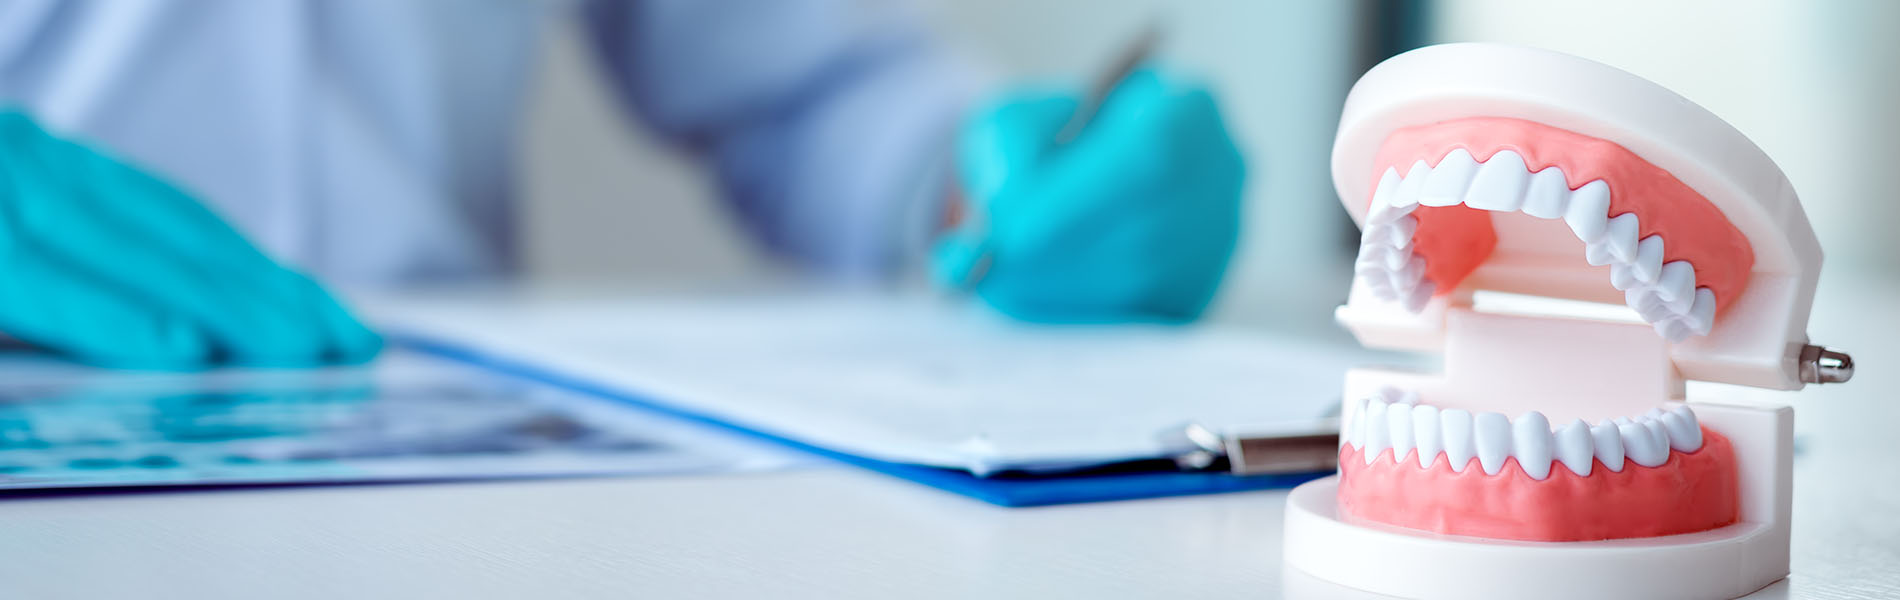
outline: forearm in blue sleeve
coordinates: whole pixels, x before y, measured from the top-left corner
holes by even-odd
[[[839,0],[768,0],[714,3],[685,0],[591,3],[583,13],[601,58],[622,97],[644,123],[667,138],[704,156],[719,178],[722,192],[746,228],[771,250],[804,265],[844,277],[878,276],[899,269],[938,213],[953,131],[977,79],[971,70],[927,33],[912,13],[889,6]]]

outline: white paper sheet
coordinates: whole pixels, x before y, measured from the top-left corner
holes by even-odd
[[[386,299],[372,304],[386,326],[602,382],[657,402],[820,446],[881,460],[965,469],[979,473],[1154,458],[1177,452],[1165,434],[1191,422],[1216,429],[1312,431],[1336,403],[1344,369],[1368,355],[1362,351],[1211,328],[1159,326],[1073,327],[1029,326],[1008,321],[976,306],[927,296],[806,294],[761,297],[565,298]]]

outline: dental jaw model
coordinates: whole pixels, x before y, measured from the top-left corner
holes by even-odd
[[[1822,253],[1790,184],[1768,156],[1719,118],[1655,84],[1605,65],[1557,53],[1513,46],[1454,44],[1421,49],[1388,60],[1365,75],[1348,97],[1333,155],[1335,186],[1363,233],[1352,292],[1336,316],[1367,346],[1444,354],[1442,375],[1355,369],[1345,381],[1340,474],[1296,488],[1288,502],[1285,557],[1291,567],[1347,587],[1396,596],[1430,598],[1730,598],[1753,592],[1787,575],[1793,410],[1685,398],[1685,379],[1789,390],[1851,377],[1849,357],[1808,343],[1805,329]]]

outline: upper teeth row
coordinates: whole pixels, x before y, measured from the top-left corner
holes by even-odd
[[[1372,464],[1389,448],[1392,461],[1406,461],[1409,452],[1421,468],[1431,468],[1442,454],[1454,471],[1461,473],[1475,456],[1486,475],[1496,475],[1508,459],[1514,457],[1523,470],[1534,479],[1543,481],[1558,462],[1580,476],[1588,476],[1597,461],[1613,472],[1621,472],[1625,459],[1643,467],[1664,465],[1672,449],[1691,453],[1702,446],[1702,435],[1695,414],[1684,404],[1666,410],[1656,409],[1635,418],[1621,417],[1591,425],[1579,419],[1553,431],[1545,416],[1533,410],[1513,420],[1500,413],[1444,409],[1417,403],[1416,395],[1387,388],[1374,397],[1353,402],[1342,428],[1342,441],[1364,451],[1365,464]]]
[[[1664,262],[1664,241],[1659,234],[1639,239],[1638,216],[1632,212],[1609,217],[1610,190],[1603,180],[1593,180],[1572,191],[1560,167],[1552,166],[1532,173],[1520,155],[1510,150],[1497,151],[1488,161],[1477,162],[1465,148],[1448,153],[1435,168],[1420,159],[1402,177],[1396,168],[1388,168],[1381,176],[1366,221],[1355,271],[1368,288],[1380,299],[1402,302],[1409,311],[1418,312],[1436,291],[1436,284],[1425,277],[1425,260],[1412,247],[1417,221],[1411,213],[1418,207],[1463,205],[1489,211],[1520,212],[1544,219],[1562,218],[1586,245],[1585,259],[1592,265],[1610,265],[1612,285],[1625,293],[1625,302],[1669,341],[1680,341],[1692,335],[1707,335],[1712,325],[1717,301],[1707,287],[1697,287],[1694,269],[1688,261]]]

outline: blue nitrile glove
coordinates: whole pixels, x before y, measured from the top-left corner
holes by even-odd
[[[1237,241],[1244,164],[1208,91],[1145,68],[1132,73],[1109,96],[1091,122],[1070,142],[1059,144],[1053,139],[1079,105],[1073,94],[1018,92],[978,113],[960,133],[957,164],[970,216],[938,242],[932,257],[933,276],[941,285],[972,288],[983,300],[1007,315],[1029,321],[1084,323],[1143,321],[1180,322],[1198,318],[1215,294]]]
[[[0,111],[0,332],[81,361],[106,366],[179,369],[221,364],[296,366],[367,360],[378,352],[382,343],[312,280],[275,264],[199,202],[171,185],[83,145],[55,138],[19,112]]]

